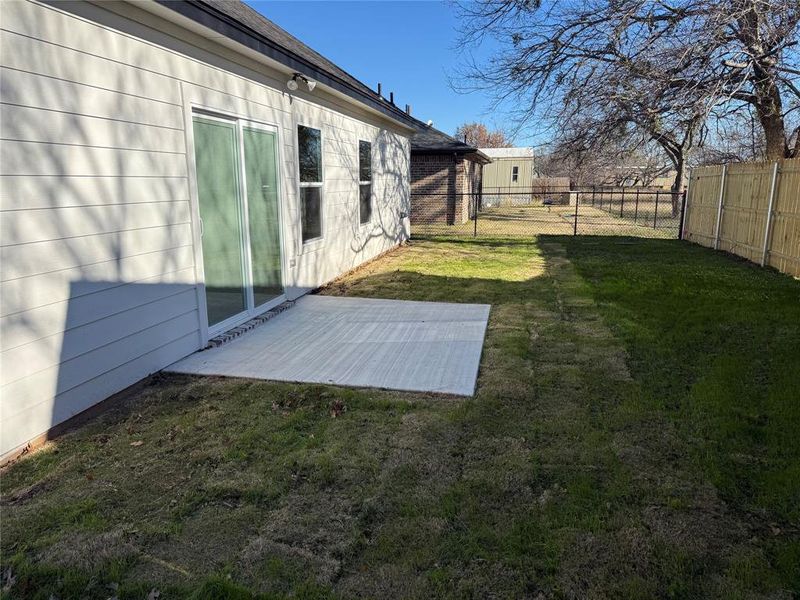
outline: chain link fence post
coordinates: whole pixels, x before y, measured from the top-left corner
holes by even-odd
[[[573,232],[573,236],[577,236],[578,216],[578,210],[580,199],[580,192],[575,192],[575,204],[574,217]]]
[[[478,209],[478,197],[474,195],[474,214],[473,218],[474,222],[473,225],[473,237],[476,238],[477,236]]]
[[[657,216],[658,212],[659,196],[659,192],[660,191],[656,190],[655,201],[654,217],[653,224],[653,229],[657,229]]]

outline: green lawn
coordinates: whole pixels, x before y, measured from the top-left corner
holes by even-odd
[[[2,473],[2,590],[7,598],[143,598],[156,589],[162,598],[351,598],[697,598],[792,598],[800,587],[800,282],[707,249],[671,240],[543,236],[536,240],[418,240],[332,285],[323,293],[408,299],[492,303],[476,397],[469,399],[383,391],[159,375],[123,404]]]

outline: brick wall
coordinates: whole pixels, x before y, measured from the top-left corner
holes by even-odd
[[[411,224],[413,229],[414,223],[458,224],[466,222],[470,217],[470,206],[471,194],[480,190],[480,177],[481,165],[452,154],[439,154],[435,155],[411,155]]]
[[[476,201],[476,196],[480,193],[483,167],[481,164],[467,159],[463,159],[459,187],[462,193],[461,198],[461,204],[457,208],[457,214],[461,216],[463,222],[472,217],[472,203]]]
[[[453,224],[455,220],[455,207],[454,202],[457,183],[454,157],[450,154],[435,155],[411,155],[411,221],[412,229],[415,222],[420,223]]]

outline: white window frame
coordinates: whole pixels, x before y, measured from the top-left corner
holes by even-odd
[[[297,174],[296,178],[298,186],[298,194],[299,238],[301,251],[313,247],[322,243],[325,238],[325,214],[324,183],[325,179],[324,172],[324,136],[323,127],[298,121],[296,124],[294,133],[296,142],[295,154],[297,167]],[[301,182],[300,166],[299,127],[317,130],[320,134],[320,182]],[[303,239],[303,224],[302,219],[303,201],[301,188],[315,187],[319,188],[320,200],[320,236],[306,240]]]
[[[362,226],[368,226],[372,221],[375,207],[373,202],[374,198],[372,184],[373,186],[373,167],[372,142],[368,140],[363,140],[359,139],[358,142],[357,152],[358,156],[358,194],[357,198],[358,206],[358,212],[359,224]],[[362,142],[369,144],[370,180],[366,181],[362,181],[360,177],[361,171],[360,157],[361,159],[360,147]],[[362,220],[361,215],[361,187],[364,185],[370,185],[370,217],[365,221]]]
[[[514,183],[518,182],[519,173],[519,169],[518,165],[512,165],[511,182]]]

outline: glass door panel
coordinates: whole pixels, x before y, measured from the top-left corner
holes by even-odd
[[[242,129],[247,206],[248,213],[254,307],[257,307],[281,295],[283,291],[281,276],[281,259],[277,175],[277,136],[274,131],[245,125]]]
[[[210,327],[247,310],[246,280],[242,255],[243,233],[241,203],[239,195],[239,160],[237,126],[232,122],[195,117],[193,121],[199,205],[202,228],[202,243],[208,317]]]

